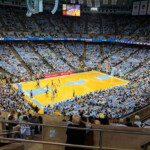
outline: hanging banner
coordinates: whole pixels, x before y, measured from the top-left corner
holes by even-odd
[[[96,9],[98,7],[100,7],[100,1],[99,0],[95,0],[95,5]]]
[[[150,1],[149,1],[147,13],[147,15],[150,15]]]
[[[117,5],[117,0],[112,0],[111,3],[111,5]]]
[[[103,4],[106,5],[108,4],[108,0],[103,0]]]
[[[87,5],[88,7],[92,7],[92,1],[91,0],[87,0]]]
[[[133,4],[132,15],[138,15],[139,14],[140,2],[134,2]]]
[[[141,1],[140,10],[139,15],[146,15],[147,9],[147,7],[148,1]]]

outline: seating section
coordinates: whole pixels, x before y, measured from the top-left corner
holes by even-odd
[[[69,64],[77,69],[78,68],[80,64],[79,59],[77,56],[73,55],[69,49],[69,48],[66,44],[65,46],[63,42],[58,42],[60,43],[56,43],[54,46],[54,43],[50,43],[51,46],[54,47],[55,52],[59,55],[60,58],[62,58],[68,62]]]
[[[106,18],[105,14],[103,17],[102,15],[102,26],[103,32],[104,34],[111,33],[111,34],[115,33],[115,25],[113,19],[113,17],[111,16],[107,16]]]
[[[36,74],[38,73],[45,74],[51,72],[51,71],[47,65],[43,63],[43,61],[39,59],[39,58],[31,48],[25,43],[24,44],[22,43],[13,43],[13,46],[20,56],[31,70],[34,71],[32,72]]]
[[[18,77],[18,76],[27,75],[28,73],[26,69],[24,68],[15,56],[7,44],[0,44],[0,67],[1,67],[5,70],[14,75]]]
[[[127,75],[128,79],[132,80],[133,79],[136,81],[137,78],[143,78],[143,76],[146,77],[144,76],[149,76],[149,72],[150,62],[149,60],[147,63],[138,69],[133,73],[132,73],[129,75]]]
[[[48,21],[50,20],[50,16],[49,15],[45,13],[44,15],[42,14],[35,15],[35,17],[38,22],[38,23],[40,26],[42,30],[42,31],[47,32],[54,31],[55,29],[52,25],[51,23],[50,25],[50,21]],[[49,18],[49,20],[47,19]]]
[[[140,65],[142,63],[148,59],[149,57],[150,59],[150,50],[146,49],[143,49],[141,50],[136,53],[131,57],[130,57],[125,61],[123,61],[120,65],[116,66],[116,68],[118,75],[120,72],[120,76],[124,76],[124,75]]]
[[[1,19],[0,20],[0,24],[1,30],[5,30],[5,26],[11,31],[31,31],[29,32],[37,31],[52,32],[57,33],[61,32],[62,33],[66,33],[70,32],[79,33],[94,34],[99,35],[103,34],[105,35],[109,34],[113,35],[117,31],[123,35],[134,35],[134,39],[136,35],[139,38],[137,35],[142,36],[149,36],[150,33],[149,18],[145,16],[138,16],[138,17],[122,15],[113,16],[93,14],[82,14],[80,18],[73,19],[70,17],[63,17],[61,13],[58,13],[54,15],[49,14],[51,13],[44,12],[40,14],[32,16],[33,17],[26,17],[26,13],[24,10],[20,10],[13,8],[7,8],[5,9],[1,7],[0,10]],[[4,24],[3,26],[2,19],[5,25],[4,27]]]
[[[0,12],[0,14],[4,22],[9,30],[18,30],[23,31],[23,28],[16,16],[15,17],[14,13],[12,9],[7,9],[3,10],[3,8]]]
[[[24,25],[25,26],[25,30],[28,31],[39,31],[40,30],[38,26],[35,22],[33,17],[26,17],[26,14],[24,13],[20,13],[18,14],[19,18]]]
[[[53,66],[53,69],[54,67],[56,71],[59,71],[63,72],[61,71],[66,71],[70,69],[68,65],[66,64],[58,57],[56,55],[48,46],[48,45],[41,43],[32,43],[32,44],[34,47],[38,52],[49,64]]]
[[[88,18],[88,33],[91,33],[100,34],[100,20],[99,16],[95,15],[97,16],[93,15],[90,15]],[[93,22],[94,22],[94,23],[93,24]]]
[[[69,42],[65,43],[65,46],[68,47],[71,52],[78,57],[81,57],[83,55],[84,49],[84,44],[80,42],[75,42],[77,43],[72,42]]]
[[[86,65],[86,66],[94,68],[96,68],[101,61],[100,52],[100,48],[99,44],[87,44],[86,55],[86,60],[85,58],[84,62]]]
[[[121,62],[128,57],[138,49],[134,48],[123,48],[123,50],[121,47],[117,49],[122,49],[119,51],[114,55],[113,55],[104,61],[105,62],[101,65],[101,69],[104,71],[105,71],[107,66],[108,66],[108,64],[111,66],[116,66],[116,63],[117,65],[120,61]]]

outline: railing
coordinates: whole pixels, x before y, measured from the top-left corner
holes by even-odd
[[[95,131],[100,133],[99,146],[90,146],[80,145],[68,144],[53,142],[40,141],[32,140],[28,140],[20,139],[10,138],[0,137],[0,140],[6,140],[20,142],[34,143],[43,144],[54,145],[58,146],[62,146],[78,148],[95,149],[103,150],[107,150],[109,148],[106,148],[102,146],[103,144],[103,133],[107,132],[108,133],[120,133],[124,134],[141,135],[149,135],[150,137],[150,133],[136,132],[124,131],[120,130],[116,131],[117,130],[100,129],[90,129],[84,128],[70,127],[64,126],[50,125],[46,124],[32,123],[26,123],[14,122],[10,121],[0,120],[0,123],[14,124],[18,124],[23,125],[21,124],[32,126],[40,126],[44,127],[61,128],[67,129],[82,130]],[[109,150],[113,149],[111,150],[123,150],[125,149],[115,148],[110,148],[109,149]],[[5,135],[4,133],[0,133],[0,135]]]
[[[147,148],[150,144],[150,140],[148,141],[147,141],[141,145],[141,147],[143,150],[147,150]]]

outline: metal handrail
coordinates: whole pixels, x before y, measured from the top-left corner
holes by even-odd
[[[22,142],[34,143],[43,144],[53,145],[60,146],[64,146],[77,148],[81,148],[94,149],[98,149],[101,147],[97,146],[88,146],[80,145],[70,144],[58,143],[52,142],[42,141],[28,140],[21,139],[11,138],[6,138],[0,137],[0,140],[6,140],[20,142]]]
[[[64,146],[78,148],[94,149],[100,149],[100,147],[98,146],[88,146],[80,145],[68,144],[60,143],[50,142],[42,141],[28,140],[19,139],[11,138],[1,138],[0,136],[0,140],[6,140],[20,142],[31,143],[44,144],[51,145],[60,146]],[[130,149],[125,149],[115,148],[111,148],[103,147],[102,150],[132,150]]]
[[[5,135],[13,134],[20,133],[20,131],[13,131],[13,132],[1,133],[0,132],[0,136]]]
[[[144,135],[150,135],[150,133],[137,132],[129,131],[125,131],[121,130],[117,131],[118,130],[103,129],[90,129],[84,128],[72,127],[62,126],[52,125],[44,124],[34,123],[30,123],[16,122],[1,120],[0,119],[0,123],[4,123],[17,124],[21,124],[33,126],[42,126],[56,128],[65,128],[69,129],[82,130],[94,131],[105,132],[111,132],[118,133],[129,134]]]

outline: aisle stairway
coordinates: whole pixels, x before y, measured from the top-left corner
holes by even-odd
[[[102,59],[104,56],[103,45],[102,44],[98,44],[100,45],[100,55]],[[100,67],[101,63],[102,62],[100,62],[97,67],[98,69]]]
[[[88,43],[84,42],[84,49],[83,54],[79,59],[79,60],[83,67],[87,67],[86,66],[84,62],[85,58],[86,60],[86,56],[87,44]]]

